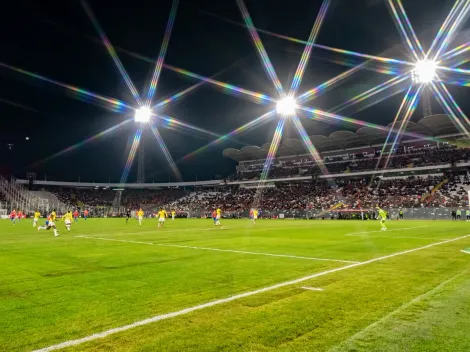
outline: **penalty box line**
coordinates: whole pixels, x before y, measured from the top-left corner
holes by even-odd
[[[213,301],[191,307],[181,310],[152,317],[126,325],[90,335],[85,337],[73,340],[69,340],[55,345],[33,351],[34,352],[48,352],[77,345],[98,339],[104,338],[111,335],[141,326],[187,314],[196,311],[222,304],[230,302],[247,297],[274,290],[280,288],[297,284],[319,277],[349,269],[361,266],[422,250],[436,246],[456,241],[470,237],[470,235],[460,237],[435,243],[420,247],[376,258],[366,261],[352,264],[314,274],[293,280],[287,281],[277,284],[259,289],[231,296],[226,298]]]
[[[224,252],[243,254],[267,256],[288,258],[308,260],[325,261],[337,262],[346,263],[360,263],[357,261],[353,261],[336,259],[324,258],[311,257],[290,255],[267,253],[263,252],[255,252],[239,250],[223,249],[207,247],[189,246],[185,245],[169,244],[161,244],[157,243],[115,239],[86,236],[76,236],[74,237],[99,240],[119,242],[140,244],[153,245],[155,246],[170,247],[188,249],[202,250]]]

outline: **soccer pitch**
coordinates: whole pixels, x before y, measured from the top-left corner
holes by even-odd
[[[315,351],[470,351],[470,254],[461,251],[470,246],[470,223],[443,221],[387,221],[388,231],[382,232],[378,221],[261,220],[254,226],[247,220],[222,220],[223,228],[214,228],[211,220],[167,220],[166,228],[158,228],[156,219],[146,219],[141,227],[133,218],[127,225],[124,219],[82,219],[67,232],[62,222],[57,222],[61,237],[54,237],[52,231],[36,231],[29,219],[14,226],[7,220],[0,222],[0,351],[7,351]]]

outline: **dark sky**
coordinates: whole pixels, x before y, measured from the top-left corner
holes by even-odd
[[[0,66],[0,171],[22,177],[29,171],[37,172],[39,179],[75,181],[119,181],[129,152],[130,145],[137,126],[132,122],[104,137],[95,139],[58,156],[42,161],[58,152],[125,120],[130,115],[111,111],[106,106],[49,83]],[[99,44],[97,33],[79,1],[19,1],[9,3],[1,17],[0,62],[39,74],[45,77],[134,104],[134,100],[105,47]],[[208,77],[225,69],[216,79],[276,97],[277,93],[264,71],[248,31],[223,19],[243,22],[235,0],[180,0],[175,22],[165,62]],[[386,53],[388,57],[411,60],[384,0],[332,0],[316,43],[371,54]],[[159,53],[172,2],[168,0],[150,1],[90,1],[89,5],[113,45],[155,60]],[[161,112],[204,129],[224,134],[266,112],[273,106],[259,105],[207,83],[164,108]],[[183,161],[178,161],[185,155],[210,142],[214,137],[159,125],[160,132],[185,180],[204,179],[233,173],[235,163],[222,156],[222,150],[229,147],[240,148],[245,143],[260,145],[271,140],[276,119],[256,129],[237,136],[237,141],[227,141]],[[321,4],[320,0],[245,0],[256,27],[296,38],[307,40]],[[454,3],[452,0],[427,0],[424,9],[421,1],[403,0],[404,6],[418,36],[426,49]],[[311,102],[309,106],[328,109],[392,77],[364,69]],[[283,86],[289,87],[303,50],[303,45],[264,34],[260,35]],[[357,64],[361,60],[315,48],[298,92],[303,92],[348,69],[346,65],[332,63],[337,60]],[[175,179],[161,150],[150,131],[145,130],[143,137],[145,144],[147,182]],[[344,115],[384,125],[392,121],[403,96],[399,94],[375,106],[358,112],[360,106],[343,111]],[[140,94],[145,95],[155,65],[118,50],[118,55]],[[163,68],[154,101],[167,97],[199,81]],[[354,131],[358,128],[302,120],[309,134],[328,134],[335,130],[347,128]],[[466,88],[450,87],[451,92],[464,110],[470,106],[466,98]],[[449,48],[468,40],[467,24]],[[297,138],[295,132],[288,123],[284,138]],[[137,166],[135,161],[128,182],[135,182]],[[415,121],[423,116],[419,107],[411,120]],[[436,113],[442,111],[437,103],[433,107]]]

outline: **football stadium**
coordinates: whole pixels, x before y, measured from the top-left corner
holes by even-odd
[[[305,1],[230,0],[219,2],[173,0],[116,4],[113,8],[97,2],[79,0],[65,4],[14,3],[5,24],[12,31],[0,54],[1,155],[0,160],[0,351],[470,351],[470,129],[468,91],[470,73],[469,0],[429,0],[429,4],[400,0],[346,2],[335,0]]]

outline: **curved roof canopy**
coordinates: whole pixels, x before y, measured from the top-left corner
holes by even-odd
[[[328,136],[320,135],[313,135],[309,136],[312,144],[321,152],[357,147],[368,146],[385,142],[389,131],[370,127],[361,127],[355,132],[344,130],[339,130],[332,133]],[[416,139],[422,137],[430,137],[461,133],[449,116],[442,114],[438,114],[423,118],[416,123],[409,121],[405,133],[402,137],[402,140]],[[223,151],[223,155],[236,161],[254,160],[266,158],[271,143],[265,143],[261,147],[255,146],[245,146],[240,149],[228,148]],[[306,148],[300,139],[286,139],[281,142],[278,151],[277,156],[289,156],[308,153]],[[400,127],[402,121],[397,121],[393,130],[397,131]],[[393,122],[386,126],[388,130],[392,128]]]

